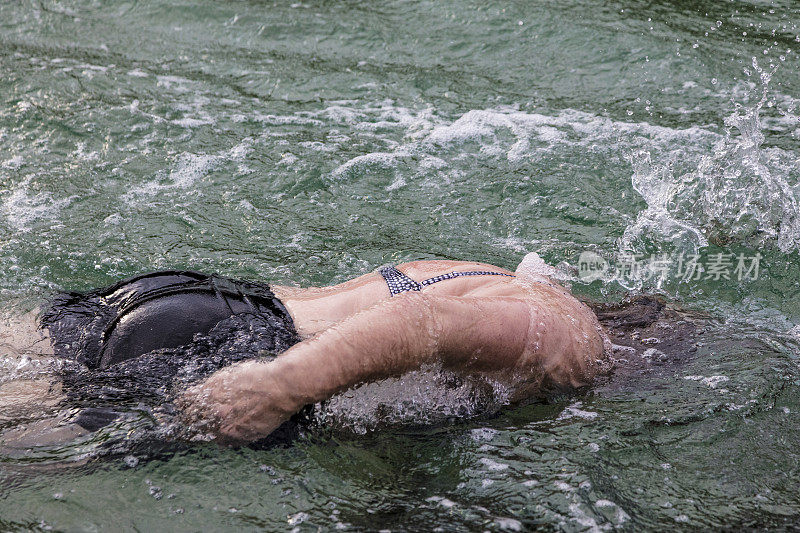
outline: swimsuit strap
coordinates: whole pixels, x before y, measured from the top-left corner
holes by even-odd
[[[412,291],[421,291],[422,285],[401,272],[393,266],[386,266],[379,269],[379,272],[386,282],[392,296],[405,292]]]
[[[392,296],[405,292],[414,291],[421,291],[422,287],[445,280],[463,276],[488,275],[494,275],[511,277],[515,277],[514,275],[500,272],[490,271],[477,271],[453,272],[426,279],[421,282],[417,282],[400,271],[396,267],[390,266],[386,266],[379,269],[379,272],[386,282]]]
[[[494,275],[511,277],[515,277],[514,275],[510,274],[492,271],[468,271],[464,272],[453,272],[437,276],[421,281],[419,285],[426,286],[441,281],[458,277],[463,276],[490,275]]]

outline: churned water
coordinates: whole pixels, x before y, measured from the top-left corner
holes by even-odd
[[[151,413],[137,410],[90,438],[0,455],[0,530],[194,529],[519,531],[792,526],[800,520],[800,312],[800,59],[800,9],[794,1],[498,2],[120,2],[44,1],[0,3],[0,312],[12,326],[60,290],[89,289],[142,271],[179,266],[239,277],[305,285],[339,282],[391,262],[428,258],[477,259],[513,269],[527,251],[537,251],[579,295],[599,301],[616,301],[628,292],[661,294],[672,306],[700,321],[688,346],[676,351],[684,327],[662,322],[637,339],[639,349],[617,346],[618,369],[586,393],[522,407],[503,407],[503,391],[455,381],[433,369],[350,392],[331,401],[304,435],[289,445],[257,450],[194,446],[160,452],[149,447],[107,448],[152,426]],[[48,393],[34,394],[25,385],[53,375],[55,362],[17,350],[7,336],[0,340],[0,430],[8,431],[59,411]]]

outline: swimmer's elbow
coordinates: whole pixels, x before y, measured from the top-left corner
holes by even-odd
[[[605,349],[603,340],[600,332],[594,330],[587,334],[585,330],[576,333],[565,340],[558,351],[550,357],[546,358],[542,365],[542,369],[546,381],[554,387],[560,389],[577,389],[591,385],[599,372],[605,357]]]

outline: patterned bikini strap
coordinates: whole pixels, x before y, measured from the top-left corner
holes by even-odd
[[[514,275],[500,272],[490,271],[467,271],[463,272],[453,272],[437,276],[421,281],[420,285],[424,286],[441,281],[458,277],[463,276],[488,275],[493,275],[511,277],[515,277]]]
[[[384,266],[379,269],[379,272],[386,282],[392,296],[405,292],[412,291],[421,291],[422,285],[404,274],[393,266]]]
[[[392,296],[405,292],[414,291],[421,291],[422,287],[445,280],[463,276],[488,275],[494,275],[511,277],[515,277],[514,275],[500,272],[490,271],[477,271],[453,272],[429,278],[420,282],[417,282],[400,271],[396,267],[390,266],[386,266],[379,269],[379,272],[386,282]]]

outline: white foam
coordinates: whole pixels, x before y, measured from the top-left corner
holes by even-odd
[[[530,278],[534,280],[539,280],[543,277],[551,277],[556,275],[556,270],[545,262],[536,252],[528,252],[523,258],[517,267],[515,273],[517,276],[525,278]]]
[[[658,360],[662,360],[667,357],[665,353],[655,348],[649,348],[641,354],[642,359],[647,359],[649,360],[654,358]]]
[[[123,222],[123,217],[118,213],[113,213],[104,219],[103,223],[108,226],[109,225],[118,225]]]
[[[435,366],[426,366],[419,370],[408,373],[398,378],[393,378],[365,384],[337,395],[318,407],[314,414],[321,423],[337,425],[348,428],[357,433],[364,433],[382,424],[415,423],[432,423],[456,417],[466,418],[497,409],[508,403],[510,391],[498,383],[478,378],[452,383],[452,375]]]
[[[421,130],[428,130],[432,127],[433,115],[433,109],[429,107],[421,110],[414,110],[396,105],[390,100],[386,100],[358,108],[353,106],[354,101],[339,101],[320,111],[313,113],[312,116],[354,126],[358,129],[365,131],[376,131],[382,129],[409,129],[408,134],[412,134]]]
[[[306,125],[321,126],[325,125],[322,121],[304,116],[286,116],[256,113],[248,115],[235,114],[231,117],[234,122],[240,122],[255,121],[270,125]]]
[[[298,159],[295,155],[288,152],[281,154],[281,158],[278,164],[281,165],[291,166],[297,163]]]
[[[86,149],[87,146],[85,142],[80,142],[76,144],[76,149],[74,153],[74,157],[81,160],[88,161],[95,161],[100,159],[100,154],[96,151],[91,151],[87,152]]]
[[[177,162],[168,175],[168,181],[160,180],[154,180],[133,188],[123,196],[123,200],[129,203],[141,196],[153,196],[163,191],[173,189],[187,189],[200,179],[209,173],[220,160],[219,156],[200,154],[182,153]]]
[[[729,377],[722,375],[715,375],[706,377],[699,375],[690,375],[688,376],[684,376],[685,380],[697,381],[713,389],[717,388],[719,384],[729,381]]]
[[[68,206],[75,200],[75,196],[55,200],[49,192],[40,192],[32,194],[29,189],[32,177],[28,176],[18,185],[12,188],[11,194],[3,201],[2,210],[9,224],[18,230],[24,232],[30,231],[32,223],[40,219],[54,219],[62,209]]]
[[[609,500],[605,499],[598,499],[594,504],[596,508],[603,509],[615,509],[615,521],[617,526],[618,526],[626,522],[630,519],[630,515],[627,513],[615,503]]]
[[[157,82],[157,86],[172,90],[178,93],[183,93],[188,92],[192,89],[186,86],[193,83],[188,79],[176,76],[166,75],[156,75]]]
[[[572,492],[576,490],[573,486],[563,481],[557,480],[553,482],[553,484],[557,489],[563,492]]]
[[[3,167],[7,169],[14,170],[19,168],[23,164],[24,160],[21,155],[16,155],[11,158],[3,162]]]
[[[397,189],[401,188],[407,184],[406,180],[401,176],[397,176],[395,180],[389,185],[384,189],[389,192]]]
[[[499,432],[496,430],[489,428],[478,428],[470,431],[470,435],[475,442],[488,441],[492,440]]]
[[[426,499],[426,501],[436,503],[441,506],[445,508],[454,508],[457,504],[451,500],[443,497],[437,496],[432,496]]]
[[[195,95],[193,99],[190,103],[179,103],[174,106],[174,109],[187,113],[183,118],[171,120],[172,123],[187,128],[193,128],[213,124],[217,121],[208,113],[204,110],[204,106],[210,102],[209,98],[199,95]]]
[[[455,152],[457,160],[473,157],[505,158],[511,163],[535,160],[550,152],[556,146],[577,147],[594,150],[617,150],[618,142],[627,142],[633,145],[656,146],[679,142],[685,147],[719,140],[719,134],[696,126],[684,129],[675,129],[643,123],[621,122],[580,111],[567,109],[554,116],[524,112],[508,108],[470,110],[450,123],[436,116],[429,110],[416,111],[384,103],[359,109],[340,103],[313,114],[317,118],[355,126],[362,131],[376,131],[380,129],[391,128],[404,132],[404,142],[397,144],[392,151],[382,151],[358,156],[340,165],[331,174],[335,179],[349,171],[369,171],[368,163],[380,164],[386,167],[398,166],[400,159],[411,156],[424,162],[417,165],[417,169],[439,171],[439,176],[450,164],[443,155]],[[395,142],[383,135],[380,141],[390,145]],[[466,150],[465,143],[475,144]]]
[[[499,517],[494,519],[494,523],[501,529],[513,531],[522,531],[523,527],[522,523],[518,520],[511,518],[503,517]]]
[[[379,152],[372,153],[356,157],[348,161],[333,171],[332,175],[336,178],[342,178],[353,172],[367,172],[379,168],[385,168],[394,169],[396,159],[401,156],[400,154]]]
[[[123,200],[130,204],[138,198],[144,196],[152,196],[171,190],[186,190],[191,188],[200,180],[220,164],[226,161],[243,161],[252,150],[253,139],[245,138],[238,144],[229,149],[214,155],[186,153],[181,154],[166,178],[156,179],[133,188],[123,196]]]
[[[494,138],[496,128],[510,125],[505,115],[485,110],[474,110],[468,112],[451,124],[437,127],[426,137],[425,142],[432,144],[446,144],[463,143],[470,140],[479,141],[485,138]]]
[[[587,420],[593,420],[599,416],[597,412],[586,411],[581,409],[582,403],[578,401],[565,408],[558,416],[557,420],[563,420],[573,418],[579,418]]]
[[[654,235],[657,242],[681,243],[692,248],[706,246],[709,221],[722,220],[724,229],[737,238],[762,237],[776,240],[781,251],[800,247],[800,203],[787,178],[799,169],[796,159],[778,149],[760,149],[758,120],[748,113],[731,118],[729,128],[739,128],[745,135],[725,137],[711,127],[672,128],[641,122],[626,122],[568,108],[555,115],[525,112],[512,108],[473,109],[452,120],[438,115],[430,108],[416,109],[399,106],[389,100],[365,104],[355,101],[338,101],[319,111],[282,115],[254,113],[248,116],[237,114],[230,118],[235,121],[255,121],[270,125],[322,126],[331,132],[326,141],[303,141],[297,144],[306,150],[332,152],[340,149],[340,144],[364,137],[379,143],[380,149],[342,162],[328,176],[334,180],[357,177],[363,173],[390,171],[382,186],[390,192],[423,179],[426,187],[446,186],[460,178],[460,169],[479,158],[503,158],[513,164],[540,159],[560,148],[580,149],[595,153],[618,154],[620,144],[629,147],[633,166],[632,185],[648,205],[627,228],[620,245],[624,249],[635,249],[643,235]],[[208,122],[197,105],[191,114],[174,122],[185,127],[198,127]],[[158,84],[167,87],[187,87],[192,81],[162,75]],[[283,128],[265,128],[264,138],[286,137],[293,133]],[[757,221],[755,232],[739,219],[740,206]],[[695,166],[694,170],[674,172],[672,161]],[[357,132],[343,136],[336,129],[339,124]],[[734,172],[742,174],[732,184],[727,181]],[[788,128],[795,117],[782,117]],[[281,164],[296,164],[292,157]]]
[[[170,173],[170,178],[174,186],[185,189],[191,186],[198,180],[207,174],[219,160],[218,156],[212,156],[201,154],[184,154],[179,160],[177,165]]]
[[[206,125],[212,124],[215,122],[210,119],[204,119],[190,118],[186,117],[188,118],[176,119],[171,121],[173,124],[187,128],[193,128]]]
[[[230,149],[225,155],[228,159],[240,161],[244,159],[252,150],[252,146],[253,140],[250,138],[244,138],[241,142]]]
[[[337,145],[328,145],[319,141],[305,141],[298,143],[299,146],[318,152],[332,152],[337,149]]]
[[[576,502],[569,505],[569,508],[572,520],[586,530],[593,532],[600,532],[602,530],[596,520],[585,512],[581,506],[581,504]]]
[[[89,64],[78,64],[75,68],[81,68],[89,71],[102,72],[106,72],[111,66],[105,66]]]
[[[484,457],[479,460],[483,465],[487,467],[488,470],[493,471],[503,471],[509,469],[509,464],[501,463],[492,459]]]

